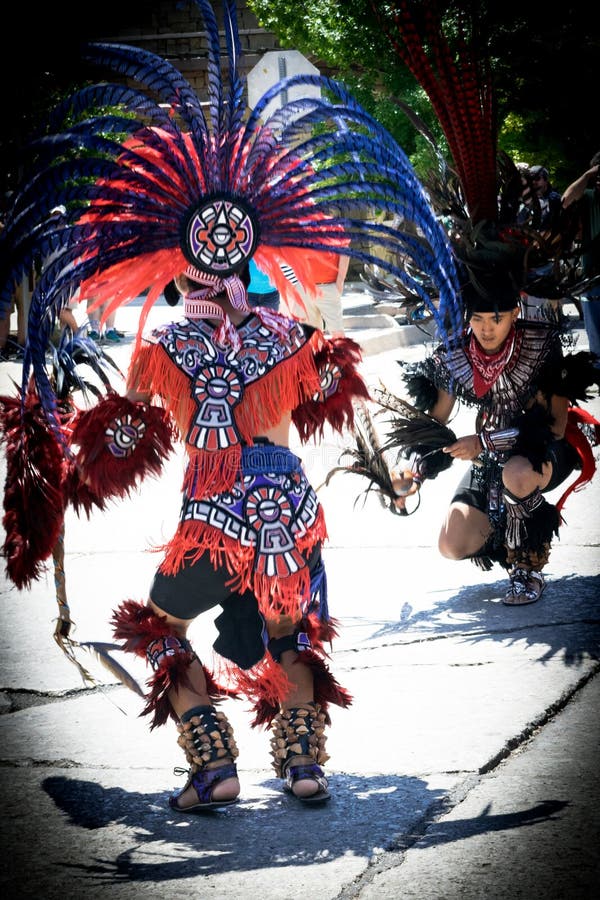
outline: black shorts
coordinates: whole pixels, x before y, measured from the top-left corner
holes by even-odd
[[[550,492],[559,485],[575,470],[581,467],[580,461],[576,451],[566,439],[563,438],[552,442],[549,448],[549,461],[552,465],[552,473],[550,481],[547,486],[543,489],[542,493]],[[488,498],[486,493],[482,491],[478,483],[473,477],[475,467],[471,466],[462,478],[452,499],[452,503],[460,502],[486,513],[488,512]]]
[[[150,589],[150,599],[165,613],[180,619],[190,620],[219,605],[224,610],[214,621],[220,634],[213,646],[219,654],[231,660],[244,669],[250,668],[263,657],[268,639],[264,620],[259,612],[258,603],[253,593],[248,591],[241,594],[230,589],[226,584],[232,577],[226,567],[215,569],[210,560],[210,555],[207,550],[195,563],[183,567],[174,575],[166,575],[157,570]],[[322,565],[321,548],[319,543],[305,557],[312,577]]]

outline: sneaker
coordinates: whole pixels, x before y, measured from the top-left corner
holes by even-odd
[[[97,341],[100,339],[100,335],[98,331],[92,329],[87,331],[87,337],[95,341]]]
[[[121,342],[121,338],[115,329],[110,329],[106,331],[104,336],[105,340],[111,343],[117,343]]]
[[[527,605],[535,602],[540,598],[542,593],[545,588],[545,581],[541,572],[531,571],[521,568],[515,568],[510,575],[510,584],[503,600],[504,605]]]

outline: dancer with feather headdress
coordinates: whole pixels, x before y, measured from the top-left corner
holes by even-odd
[[[454,49],[443,31],[438,4],[399,0],[388,5],[380,20],[399,56],[425,90],[438,118],[453,159],[450,167],[436,148],[441,174],[427,186],[433,205],[447,222],[459,274],[464,325],[420,363],[403,366],[410,404],[385,391],[375,395],[391,424],[387,438],[376,438],[381,450],[369,453],[362,434],[358,449],[361,460],[377,460],[377,464],[345,467],[368,477],[383,495],[392,510],[407,513],[407,499],[456,459],[472,462],[452,501],[438,540],[441,553],[450,559],[472,559],[487,570],[497,561],[510,572],[504,603],[519,606],[537,601],[546,585],[542,573],[560,523],[560,511],[569,493],[589,482],[596,468],[592,448],[600,439],[600,423],[578,406],[598,378],[591,353],[564,354],[568,340],[558,320],[527,321],[521,310],[521,292],[525,279],[531,234],[499,225],[496,132],[491,72],[479,20],[470,19],[466,5],[457,10]],[[447,426],[458,402],[476,410],[475,432],[458,438]],[[580,474],[554,506],[543,495],[563,483],[575,470]],[[401,462],[382,476],[382,461],[394,451]],[[380,15],[380,4],[373,0],[374,13]]]
[[[127,79],[127,83],[90,83],[55,109],[47,132],[34,142],[30,164],[3,235],[0,301],[6,303],[13,285],[35,256],[51,257],[32,298],[21,394],[33,393],[55,467],[43,475],[55,493],[37,497],[39,504],[52,501],[53,534],[33,546],[19,530],[25,520],[6,505],[18,506],[27,494],[31,442],[15,441],[11,468],[25,490],[5,494],[9,576],[26,586],[51,555],[67,503],[85,495],[86,506],[123,496],[161,466],[176,439],[183,441],[187,454],[180,522],[165,551],[146,601],[123,600],[112,616],[116,646],[146,659],[152,668],[144,710],[154,727],[173,717],[190,767],[186,786],[169,800],[178,812],[199,812],[234,803],[240,790],[235,761],[238,752],[228,719],[214,704],[229,692],[241,693],[254,704],[254,724],[271,725],[273,765],[286,790],[306,803],[327,800],[325,733],[331,703],[347,707],[351,699],[327,667],[325,646],[335,635],[336,622],[329,616],[321,547],[327,536],[323,510],[287,440],[293,423],[303,443],[320,436],[326,423],[338,431],[353,426],[353,402],[369,396],[359,372],[360,348],[348,338],[331,338],[276,311],[247,306],[247,263],[253,258],[284,297],[295,289],[282,272],[291,266],[304,290],[312,289],[311,254],[331,252],[364,262],[379,263],[421,295],[444,336],[459,324],[454,264],[447,239],[407,158],[390,136],[335,81],[312,75],[291,76],[269,90],[249,112],[238,68],[240,50],[234,2],[223,2],[227,73],[224,79],[218,25],[210,2],[197,0],[208,38],[209,102],[206,109],[174,66],[142,49],[107,43],[89,47],[88,60]],[[113,392],[64,426],[45,364],[46,345],[56,317],[76,289],[110,312],[146,291],[128,376],[127,397]],[[214,670],[199,661],[186,635],[189,624],[204,611],[219,608]],[[183,297],[184,318],[146,334],[143,327],[150,308],[162,292]],[[419,282],[389,260],[390,250],[411,259],[436,287],[435,304]],[[267,115],[272,98],[302,85],[323,90],[323,96],[294,100]],[[368,215],[382,209],[419,227],[420,237],[379,223]],[[64,204],[67,216],[57,223],[46,214]],[[22,427],[27,425],[27,405],[22,401]]]

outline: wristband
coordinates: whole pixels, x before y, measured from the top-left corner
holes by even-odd
[[[483,448],[493,453],[501,453],[510,449],[515,443],[519,435],[519,429],[515,427],[493,431],[482,429],[479,435]]]

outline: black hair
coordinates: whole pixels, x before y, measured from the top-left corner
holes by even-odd
[[[171,280],[163,289],[163,295],[168,305],[173,307],[177,305],[180,299],[181,295],[176,285],[174,280]]]
[[[477,312],[483,313],[491,312],[496,314],[512,310],[520,305],[520,294],[518,286],[508,271],[493,270],[488,273],[479,273],[471,278],[462,288],[462,298],[467,319]]]

